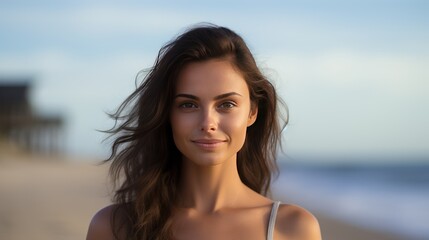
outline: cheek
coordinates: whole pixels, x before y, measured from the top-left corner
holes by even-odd
[[[190,132],[193,123],[192,118],[188,115],[180,114],[176,114],[172,113],[170,119],[170,121],[172,129],[173,137],[176,141],[179,137],[185,137],[183,136]]]
[[[247,126],[247,117],[243,116],[243,114],[239,114],[233,118],[235,118],[234,120],[230,119],[224,123],[226,123],[225,127],[227,130],[232,136],[231,136],[234,141],[234,138],[236,142],[241,144],[244,143],[244,140],[246,136]]]
[[[178,117],[173,114],[172,115],[170,119],[171,127],[172,131],[172,135],[174,143],[180,152],[182,152],[182,146],[184,141],[183,141],[185,134],[184,127],[181,125],[183,125],[183,121]]]

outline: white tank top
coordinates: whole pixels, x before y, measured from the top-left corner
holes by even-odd
[[[273,240],[273,236],[276,219],[276,217],[280,203],[280,201],[277,201],[273,203],[270,215],[268,226],[267,236],[267,240]]]

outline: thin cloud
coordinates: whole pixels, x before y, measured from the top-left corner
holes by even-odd
[[[6,9],[0,10],[0,27],[5,28],[12,25],[14,29],[22,30],[42,34],[53,30],[64,31],[82,34],[91,34],[91,36],[101,35],[132,34],[138,33],[149,34],[153,34],[165,32],[176,31],[184,26],[189,22],[196,20],[195,15],[187,14],[186,13],[158,8],[140,8],[120,6],[120,7],[102,5],[104,6],[94,6],[83,8],[60,8],[55,10],[42,8],[25,8],[12,10]],[[78,35],[73,37],[78,38],[83,36]]]

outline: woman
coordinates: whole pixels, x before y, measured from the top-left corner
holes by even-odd
[[[117,136],[113,144],[111,157],[105,161],[112,161],[110,172],[116,182],[122,180],[115,193],[114,204],[99,211],[94,217],[89,228],[87,239],[247,239],[287,239],[312,240],[321,239],[317,220],[308,212],[300,207],[274,202],[266,197],[270,184],[272,172],[276,169],[275,156],[281,130],[277,113],[277,96],[274,88],[259,70],[251,53],[242,38],[227,28],[210,25],[196,27],[187,31],[162,48],[154,65],[149,71],[143,83],[132,93],[112,116],[121,123],[108,132]]]

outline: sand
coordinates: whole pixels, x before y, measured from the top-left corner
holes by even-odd
[[[36,240],[65,239],[85,239],[89,222],[95,212],[109,203],[107,172],[107,165],[97,166],[94,161],[75,160],[71,161],[63,158],[52,158],[28,156],[12,156],[6,157],[0,155],[0,239],[17,240],[29,239]],[[387,234],[363,229],[353,225],[332,219],[320,214],[315,213],[320,223],[324,240],[397,240],[401,239]]]
[[[106,185],[106,166],[95,166],[94,162],[87,163],[74,161],[68,161],[64,159],[52,159],[48,160],[40,158],[8,159],[0,161],[0,239],[16,240],[29,239],[37,240],[62,239],[85,239],[87,228],[92,215],[99,209],[109,203]]]

